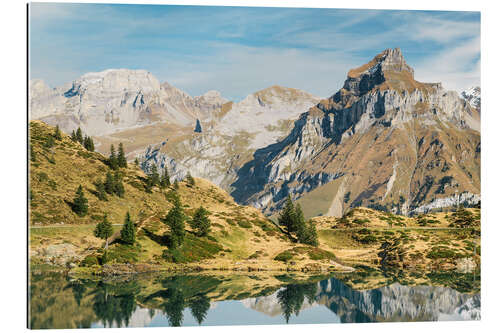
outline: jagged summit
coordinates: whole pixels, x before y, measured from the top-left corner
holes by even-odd
[[[357,68],[350,70],[347,75],[347,78],[342,89],[333,96],[333,102],[340,103],[343,108],[351,102],[351,96],[359,96],[373,90],[396,90],[400,92],[405,91],[411,92],[418,89],[424,92],[429,92],[437,89],[441,89],[441,83],[423,83],[419,82],[414,79],[414,70],[406,62],[400,49],[395,47],[394,49],[387,49],[377,55],[369,62]]]
[[[383,72],[387,72],[392,71],[401,72],[405,71],[410,73],[413,78],[414,70],[406,62],[400,49],[401,48],[395,48],[393,49],[387,49],[375,56],[370,62],[359,67],[351,70],[348,73],[348,77],[353,78],[358,77],[363,74],[370,73],[372,74],[379,70]]]
[[[238,180],[232,184],[235,200],[263,209],[266,213],[274,214],[289,194],[295,199],[302,200],[303,207],[315,207],[311,203],[326,200],[324,208],[306,212],[311,216],[320,214],[339,216],[352,207],[377,204],[388,210],[405,214],[422,211],[430,207],[444,207],[456,202],[471,202],[479,200],[480,176],[480,114],[453,91],[445,91],[440,84],[422,83],[415,80],[413,69],[406,63],[400,49],[387,49],[373,58],[369,63],[349,71],[343,88],[329,98],[323,100],[301,115],[288,135],[281,140],[256,151],[252,160],[238,170]]]

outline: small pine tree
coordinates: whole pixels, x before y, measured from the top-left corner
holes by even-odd
[[[296,211],[294,207],[293,202],[290,195],[289,195],[286,200],[285,205],[281,212],[279,217],[278,218],[278,224],[284,226],[288,234],[290,235],[295,232],[295,217]]]
[[[193,177],[191,175],[189,171],[188,172],[186,176],[186,179],[188,186],[193,186],[195,185],[195,181]]]
[[[298,239],[300,243],[307,244],[313,246],[317,246],[319,245],[317,232],[316,227],[312,221],[313,220],[311,220],[307,222],[307,223],[300,227],[300,229],[298,233]]]
[[[79,126],[76,132],[76,141],[80,143],[81,144],[83,144],[83,135],[80,127]]]
[[[83,188],[80,184],[76,192],[75,197],[73,201],[72,208],[75,213],[79,216],[82,217],[86,215],[88,211],[88,201],[85,197],[83,192]]]
[[[179,189],[179,183],[177,179],[175,179],[174,184],[174,189],[177,190]]]
[[[103,239],[106,241],[105,245],[105,249],[109,248],[108,247],[108,239],[113,233],[113,228],[111,224],[108,220],[106,215],[104,215],[103,221],[97,224],[95,229],[94,230],[94,235],[99,238]]]
[[[165,188],[168,186],[170,186],[170,179],[168,171],[166,165],[163,170],[163,172],[160,181],[160,186],[161,188]]]
[[[135,166],[139,166],[139,161],[137,157],[136,157],[134,161]]]
[[[100,201],[107,201],[106,188],[104,184],[101,180],[99,180],[95,183],[96,189],[96,195]]]
[[[110,148],[109,165],[112,170],[117,170],[118,168],[118,159],[117,159],[115,151],[114,146],[115,145],[111,144]]]
[[[77,142],[77,138],[76,135],[75,130],[72,130],[71,136],[71,140],[75,142]]]
[[[158,173],[156,164],[152,164],[151,169],[149,176],[152,187],[153,186],[159,185],[160,181],[160,177]]]
[[[88,143],[89,145],[88,141],[89,137],[85,135],[83,142],[83,144],[84,148],[88,150]]]
[[[84,148],[88,150],[89,151],[94,151],[94,146],[93,139],[91,137],[87,136],[85,136],[84,141]]]
[[[54,138],[59,141],[62,140],[62,136],[61,132],[59,128],[59,125],[56,125],[55,131],[54,134]]]
[[[293,228],[296,234],[300,231],[304,230],[306,229],[306,225],[304,215],[301,208],[300,204],[297,203],[295,206],[295,219],[293,224]]]
[[[118,167],[123,168],[127,168],[127,162],[124,151],[123,144],[120,142],[119,144],[117,161],[118,163]]]
[[[197,236],[201,237],[203,236],[207,236],[210,231],[210,229],[211,223],[208,217],[209,213],[204,207],[200,206],[195,212],[192,219],[189,221],[191,227],[195,232]]]
[[[171,209],[163,220],[164,223],[170,227],[170,243],[169,247],[174,248],[180,247],[183,244],[185,232],[185,228],[184,224],[185,218],[180,200],[178,196],[175,196],[173,202],[174,200],[174,207]]]
[[[130,214],[131,213],[127,212],[124,225],[121,231],[121,239],[124,243],[132,245],[136,242],[135,241],[136,233],[134,224],[131,219]]]
[[[125,193],[125,189],[122,180],[122,178],[118,171],[116,173],[115,171],[113,183],[114,183],[114,192],[118,197],[123,198]]]
[[[145,182],[145,189],[146,193],[152,193],[152,189],[153,185],[152,184],[151,179],[152,178],[148,177]]]
[[[114,187],[114,179],[112,174],[108,171],[106,175],[106,178],[104,184],[105,192],[111,195],[113,194],[115,190]]]

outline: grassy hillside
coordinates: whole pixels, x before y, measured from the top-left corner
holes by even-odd
[[[254,269],[287,268],[287,263],[273,259],[281,253],[291,250],[305,258],[296,269],[321,260],[327,267],[333,267],[331,261],[334,257],[331,253],[308,246],[301,246],[301,251],[293,251],[296,247],[280,229],[257,209],[236,204],[231,196],[208,181],[196,178],[194,186],[182,181],[177,189],[172,186],[162,190],[155,186],[150,194],[145,189],[146,175],[134,164],[120,170],[125,190],[124,196],[108,195],[107,201],[98,200],[95,184],[96,180],[103,180],[110,169],[104,156],[98,153],[88,151],[64,134],[61,141],[55,140],[51,144],[54,128],[40,122],[30,122],[30,141],[34,154],[30,164],[30,250],[32,263],[68,265],[72,263],[79,265],[85,257],[95,257],[102,260],[102,240],[94,237],[93,230],[96,224],[102,220],[105,213],[114,227],[113,242],[108,252],[108,261],[118,264],[127,263],[147,264],[169,269],[175,265],[196,266],[202,268]],[[175,251],[169,251],[167,239],[169,229],[162,219],[173,206],[174,195],[179,195],[186,217],[191,218],[198,207],[203,206],[210,212],[211,231],[207,237],[196,237],[187,223],[184,246]],[[120,244],[119,231],[128,210],[137,228],[137,244],[133,246]],[[87,215],[80,217],[72,211],[72,203],[76,189],[81,184],[89,206]]]
[[[341,218],[327,217],[317,217],[312,219],[317,225],[320,241],[324,247],[334,253],[339,260],[351,265],[365,265],[390,269],[418,270],[422,272],[432,269],[455,269],[467,271],[475,270],[479,267],[481,250],[480,241],[480,208],[468,208],[458,212],[442,212],[411,217],[402,216],[366,208],[357,208],[350,211]]]

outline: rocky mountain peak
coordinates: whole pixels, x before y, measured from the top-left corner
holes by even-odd
[[[207,104],[208,105],[220,106],[229,101],[225,98],[221,96],[221,93],[215,90],[210,90],[203,94],[194,98],[197,103],[201,105]]]
[[[343,104],[348,103],[350,98],[345,98],[344,95],[351,96],[360,96],[374,89],[383,90],[391,89],[401,91],[405,90],[410,91],[417,89],[426,90],[438,88],[439,84],[426,84],[418,82],[414,79],[414,70],[406,62],[399,47],[392,49],[387,49],[377,55],[369,62],[348,72],[343,88],[339,91],[334,99],[336,103],[342,102]]]
[[[125,91],[149,93],[160,90],[160,83],[151,73],[145,70],[115,69],[110,69],[99,72],[91,72],[83,75],[72,83],[72,87],[65,93],[65,97],[71,97],[80,94],[90,93],[98,96],[104,94],[108,94],[114,92],[121,93]]]
[[[396,48],[392,49],[387,49],[377,55],[369,62],[357,68],[353,69],[348,72],[348,78],[356,78],[361,76],[365,74],[372,74],[372,75],[378,71],[385,73],[390,72],[406,72],[410,73],[411,77],[413,78],[414,71],[406,62],[400,49],[401,48]]]
[[[463,98],[469,102],[472,107],[476,108],[480,113],[481,105],[481,91],[480,87],[477,86],[469,88],[461,93],[462,98]]]

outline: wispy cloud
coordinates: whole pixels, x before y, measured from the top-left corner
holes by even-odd
[[[149,70],[162,81],[168,81],[193,95],[198,95],[210,89],[220,90],[226,97],[239,98],[272,84],[278,84],[304,89],[320,96],[328,96],[340,87],[349,68],[359,66],[384,49],[390,47],[401,47],[410,65],[415,66],[417,78],[426,81],[443,81],[445,87],[461,90],[479,82],[479,13],[447,12],[267,8],[122,5],[62,4],[35,3],[31,5],[31,76],[44,79],[53,86],[68,82],[86,72],[103,70],[107,68],[141,68]]]

